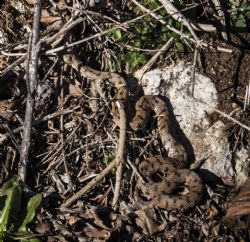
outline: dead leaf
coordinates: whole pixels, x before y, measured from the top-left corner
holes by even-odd
[[[69,225],[71,226],[77,223],[77,221],[78,221],[81,219],[75,216],[70,216],[65,218],[67,219]]]
[[[109,231],[104,229],[98,228],[95,227],[90,224],[86,224],[88,225],[84,228],[84,232],[87,237],[92,238],[96,238],[103,239],[107,240],[110,236],[110,232]]]
[[[36,225],[35,230],[37,232],[41,234],[44,234],[50,230],[50,227],[48,223],[40,222],[40,223]]]
[[[74,79],[75,80],[71,80],[70,78],[69,83],[69,96],[80,97],[84,96],[83,95],[83,92],[81,87],[81,83],[78,81]]]
[[[152,235],[164,230],[166,226],[166,224],[164,223],[159,224],[157,220],[156,222],[156,219],[153,219],[152,216],[153,215],[155,216],[154,210],[150,208],[150,209],[139,210],[134,213],[137,215],[136,222],[137,226],[139,226],[142,230],[144,234],[147,234]]]
[[[246,182],[241,188],[239,194],[234,197],[231,202],[230,206],[228,207],[226,215],[224,221],[226,225],[232,229],[236,230],[239,229],[250,229],[250,178],[248,178]]]

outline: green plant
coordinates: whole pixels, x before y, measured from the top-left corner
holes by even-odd
[[[42,194],[32,194],[22,191],[22,183],[18,177],[14,176],[4,184],[0,190],[0,241],[16,241],[14,240],[33,242],[38,242],[41,240],[34,238],[35,236],[27,231],[27,224],[32,221],[35,215],[35,211],[40,204],[42,199]]]
[[[113,150],[107,153],[105,153],[104,158],[103,156],[102,163],[104,163],[106,165],[108,165],[108,163],[115,159],[116,155],[116,150]],[[112,176],[115,172],[115,168],[114,167],[111,171]]]
[[[231,9],[230,13],[230,17],[235,27],[239,27],[243,28],[247,27],[247,17],[249,20],[250,16],[250,6],[248,2],[247,4],[247,1],[241,3],[234,1],[230,1],[230,5]]]
[[[160,7],[159,3],[155,0],[140,0],[140,3],[148,9],[153,10],[157,10],[157,15],[162,17],[167,24],[165,25],[161,23],[150,15],[145,16],[143,19],[129,24],[129,31],[124,32],[119,29],[112,30],[107,34],[122,47],[117,49],[118,53],[122,48],[121,59],[122,66],[126,66],[127,71],[133,72],[139,68],[139,66],[145,65],[152,55],[153,51],[147,51],[148,49],[153,50],[161,48],[171,37],[174,37],[174,43],[173,48],[178,52],[184,52],[187,48],[181,41],[180,36],[173,32],[169,30],[168,26],[173,26],[177,28],[181,28],[180,23],[176,21],[170,16],[169,16],[164,8],[158,8]],[[133,10],[134,14],[138,15],[146,13],[143,10],[136,6]],[[178,5],[183,5],[183,1],[178,1]]]
[[[111,161],[114,159],[115,159],[116,155],[116,151],[114,150],[105,154],[102,160],[102,162],[106,165]]]

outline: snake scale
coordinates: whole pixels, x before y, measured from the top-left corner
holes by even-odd
[[[168,210],[175,210],[185,212],[199,203],[202,197],[203,188],[203,184],[201,179],[195,172],[185,168],[187,164],[186,162],[187,156],[185,149],[171,135],[169,129],[169,112],[164,102],[160,97],[152,95],[144,95],[138,99],[135,105],[135,115],[130,122],[130,127],[134,130],[144,129],[148,121],[150,113],[153,111],[157,118],[157,124],[159,132],[163,145],[168,150],[168,157],[158,156],[150,157],[140,163],[138,168],[140,173],[147,182],[143,182],[142,179],[138,179],[135,189],[134,194],[135,199],[140,203],[143,209],[153,208],[155,206]],[[78,71],[80,71],[81,75],[92,80],[109,80],[116,89],[115,99],[120,101],[126,103],[128,93],[127,88],[127,84],[124,78],[118,74],[107,72],[98,71],[85,66],[82,63],[75,55],[64,55],[64,61]],[[189,188],[187,192],[181,191],[180,187],[184,186]]]

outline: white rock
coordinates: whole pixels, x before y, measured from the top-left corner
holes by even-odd
[[[174,113],[179,123],[181,128],[191,143],[193,147],[196,160],[205,160],[202,168],[208,170],[218,176],[226,183],[232,183],[234,179],[234,171],[232,165],[232,155],[225,131],[225,124],[220,120],[211,125],[208,115],[213,113],[213,109],[196,100],[197,99],[207,103],[216,108],[218,104],[218,94],[215,86],[209,78],[197,72],[196,71],[195,77],[194,98],[191,94],[192,87],[191,76],[192,67],[182,62],[175,65],[172,65],[163,69],[156,69],[149,72],[144,75],[141,81],[145,94],[150,95],[155,95],[160,94],[168,97],[174,109]]]

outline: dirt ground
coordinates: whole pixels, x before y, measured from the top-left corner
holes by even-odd
[[[229,43],[225,45],[221,42],[221,46],[231,49],[233,53],[205,53],[202,57],[202,65],[204,73],[212,79],[216,85],[219,95],[219,101],[220,107],[218,108],[226,113],[231,115],[241,122],[249,126],[249,107],[247,107],[245,112],[239,111],[233,112],[236,110],[244,108],[244,104],[246,91],[246,87],[249,83],[250,67],[249,68],[250,58],[250,49],[249,44],[250,38],[250,34],[244,34],[240,35],[232,35]],[[247,145],[249,138],[249,132],[245,131],[244,134],[240,134],[240,127],[235,127],[235,125],[225,120],[228,124],[230,137],[232,143],[239,142],[238,145]]]

